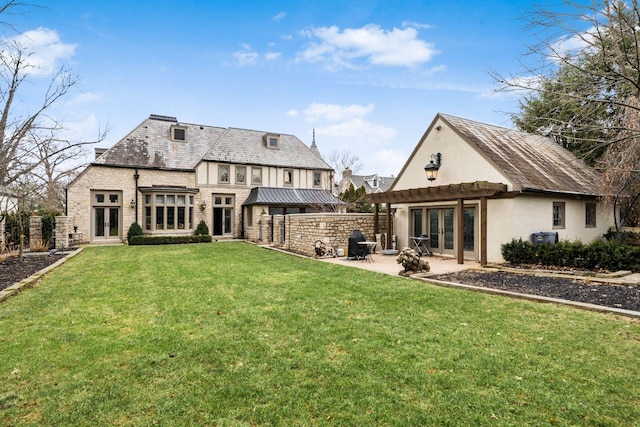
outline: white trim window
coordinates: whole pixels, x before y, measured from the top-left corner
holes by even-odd
[[[256,185],[262,185],[262,168],[258,167],[252,167],[251,170],[252,175],[251,178],[251,184]]]
[[[235,166],[235,184],[242,184],[242,185],[246,184],[246,166]]]
[[[553,202],[553,229],[562,229],[566,227],[565,210],[565,202]]]

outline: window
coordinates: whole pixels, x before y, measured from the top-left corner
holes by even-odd
[[[262,183],[262,168],[258,168],[254,167],[252,169],[252,176],[251,183],[257,185],[261,185]]]
[[[375,178],[373,179],[372,188],[378,188],[378,182],[377,178]]]
[[[175,125],[171,127],[171,140],[174,141],[186,141],[186,129],[188,129],[184,126],[181,126]]]
[[[279,135],[267,134],[263,136],[266,144],[266,147],[270,149],[279,149],[279,145],[280,137]]]
[[[154,194],[144,194],[144,200],[145,204],[144,209],[144,220],[145,230],[153,232],[159,230],[182,230],[193,229],[194,197],[191,195],[166,193],[160,194],[156,193]]]
[[[596,203],[592,202],[587,202],[585,205],[585,227],[588,228],[595,228],[596,226]]]
[[[293,186],[293,170],[289,169],[285,169],[284,172],[284,185],[287,186]]]
[[[219,183],[229,183],[230,181],[230,166],[226,165],[219,165],[218,168],[219,175],[218,177]]]
[[[553,228],[565,228],[565,202],[553,202]]]
[[[313,172],[313,187],[321,187],[321,173],[317,171]]]
[[[244,166],[236,166],[235,169],[236,174],[235,177],[235,183],[238,184],[246,184],[246,167]]]

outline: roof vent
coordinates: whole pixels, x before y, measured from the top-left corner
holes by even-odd
[[[150,114],[149,119],[162,121],[173,122],[177,122],[177,118],[172,116],[167,116],[152,114]]]

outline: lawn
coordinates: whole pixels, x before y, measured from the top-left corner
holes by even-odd
[[[288,255],[239,242],[149,247],[90,247],[17,296],[0,304],[0,425],[174,426],[197,425],[238,426],[269,425],[398,425],[639,425],[640,413],[640,323],[635,319],[442,287]]]

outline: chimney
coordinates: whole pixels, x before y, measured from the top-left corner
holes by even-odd
[[[109,149],[103,148],[94,148],[95,152],[95,160],[96,160],[104,153]]]

